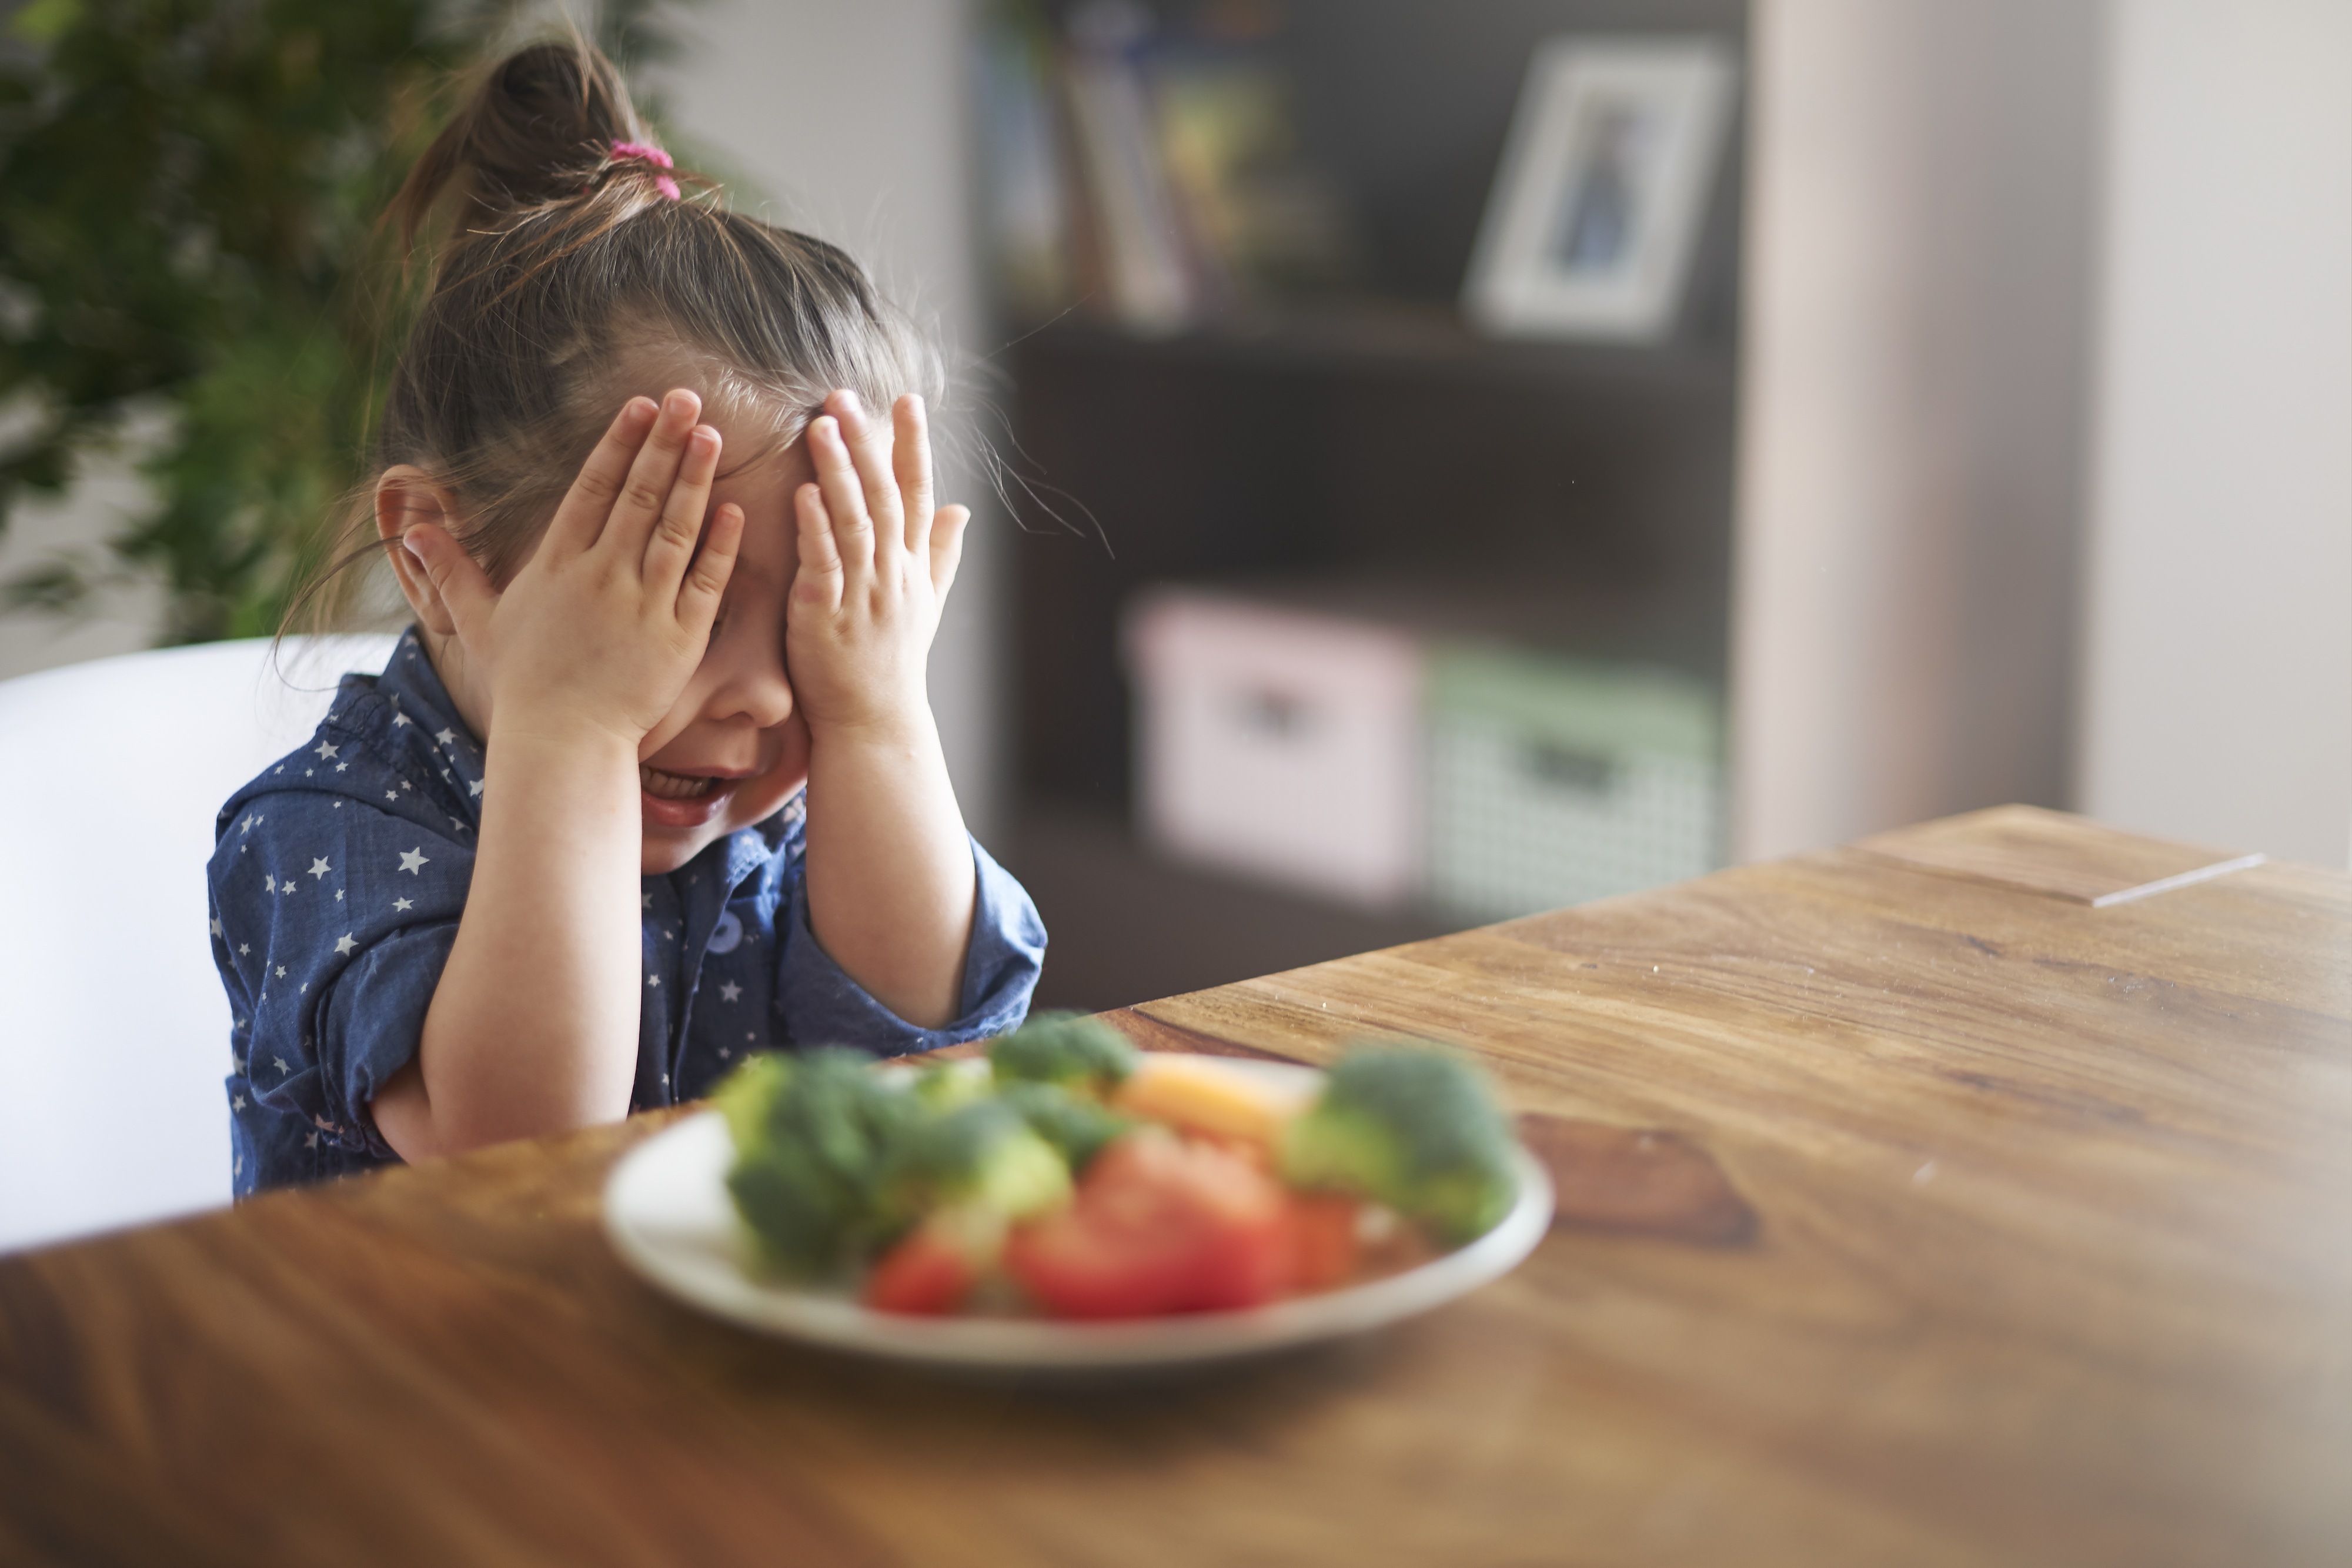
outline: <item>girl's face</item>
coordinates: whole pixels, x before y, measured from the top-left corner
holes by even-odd
[[[719,430],[725,444],[709,507],[731,502],[741,507],[746,520],[740,551],[705,656],[671,712],[639,747],[643,873],[677,871],[710,842],[772,815],[807,779],[811,742],[784,665],[784,615],[798,561],[793,498],[798,486],[814,477],[802,443],[730,468],[735,435],[719,411],[706,408],[702,421]]]

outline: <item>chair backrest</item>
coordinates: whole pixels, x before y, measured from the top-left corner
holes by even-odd
[[[217,810],[236,788],[301,742],[323,715],[342,671],[382,669],[395,639],[372,636],[215,643],[110,658],[0,683],[0,1251],[228,1202],[228,1009],[210,955],[206,873]]]

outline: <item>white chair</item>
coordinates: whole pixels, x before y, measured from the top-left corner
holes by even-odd
[[[381,671],[395,639],[368,636],[216,643],[105,659],[0,683],[0,1251],[225,1204],[229,1200],[228,1009],[210,956],[206,879],[216,811],[234,789],[301,741],[320,720],[342,671]]]

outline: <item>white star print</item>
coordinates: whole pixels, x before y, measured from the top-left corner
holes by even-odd
[[[309,873],[320,880],[331,869],[328,860],[323,857],[315,857],[309,869]]]
[[[647,979],[648,987],[657,988],[660,984],[659,976],[649,976]]]
[[[215,937],[221,937],[225,936],[223,924],[218,916],[215,915],[210,922],[210,934]]]
[[[472,796],[478,797],[483,791],[483,781],[479,779],[469,781],[469,791]]]
[[[277,890],[272,873],[265,873],[265,892],[273,893]]]
[[[335,943],[335,950],[339,956],[346,956],[356,948],[356,943],[352,934],[347,933]]]
[[[343,901],[345,896],[345,890],[339,889],[334,898],[338,902]]]
[[[238,952],[240,956],[249,955],[250,949],[249,945],[241,943],[238,947]]]
[[[404,714],[396,713],[394,721],[394,727],[396,728],[407,726],[413,722]]]
[[[232,1106],[233,1112],[240,1112],[246,1107],[246,1102],[242,1094],[233,1097]]]
[[[280,893],[287,895],[291,895],[297,889],[297,885],[289,880],[282,883],[279,889]]]
[[[336,771],[347,771],[351,764],[347,762],[338,762],[336,766]]]
[[[415,850],[401,852],[399,870],[421,876],[421,866],[431,862],[421,854],[421,845]]]
[[[319,1140],[319,1135],[315,1131],[306,1135],[305,1145],[306,1148],[316,1149]]]
[[[275,969],[275,973],[276,977],[281,978],[286,977],[287,974],[287,968],[283,966],[278,966]]]
[[[396,801],[398,798],[396,791],[387,790],[384,797],[389,800]]]
[[[731,1003],[738,999],[741,991],[740,985],[729,980],[720,986],[719,990],[722,1000]]]
[[[396,898],[394,906],[396,912],[404,912],[413,907],[413,902],[405,897]]]
[[[641,893],[641,902],[644,908],[650,910],[652,904],[652,894],[648,892]]]
[[[273,1062],[282,1074],[289,1073],[290,1069],[282,1057],[273,1057]]]
[[[446,728],[436,734],[434,738],[444,746],[454,744],[455,735],[453,729]]]
[[[339,747],[322,740],[316,749],[316,754],[322,759],[333,759],[339,754]]]

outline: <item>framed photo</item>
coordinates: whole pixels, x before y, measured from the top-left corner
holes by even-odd
[[[1595,39],[1570,36],[1545,40],[1531,61],[1465,280],[1464,308],[1474,326],[1496,335],[1657,340],[1674,329],[1727,125],[1736,75],[1731,50],[1719,40],[1699,37]]]

